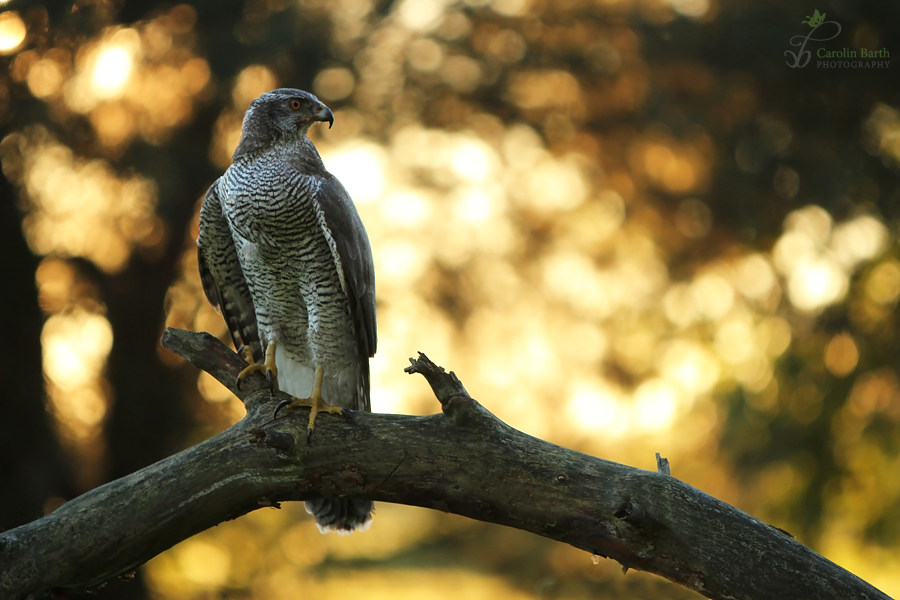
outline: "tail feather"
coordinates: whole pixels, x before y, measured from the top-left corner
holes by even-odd
[[[320,532],[325,533],[335,531],[339,534],[349,534],[355,531],[365,531],[372,522],[373,505],[372,501],[342,498],[343,499],[318,499],[306,501],[306,511],[314,517]]]

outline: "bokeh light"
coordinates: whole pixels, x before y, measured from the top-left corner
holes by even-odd
[[[133,69],[134,55],[140,51],[140,36],[134,29],[123,29],[111,36],[108,45],[96,49],[95,54],[92,58],[91,79],[94,91],[98,97],[105,99],[115,98],[121,95],[128,81]]]
[[[314,92],[321,100],[328,101],[342,100],[346,98],[352,93],[355,83],[355,79],[353,74],[350,70],[342,68],[325,69],[317,75],[313,85]]]
[[[16,11],[5,11],[0,14],[0,55],[11,54],[18,50],[25,40],[27,32],[26,26],[19,15]]]
[[[57,112],[87,115],[101,144],[111,150],[122,150],[133,137],[138,136],[152,143],[160,143],[171,133],[172,128],[184,124],[192,117],[195,103],[208,89],[210,71],[206,61],[195,56],[185,44],[190,40],[184,35],[193,28],[197,13],[189,6],[179,5],[149,21],[137,23],[134,27],[111,26],[73,52],[70,48],[59,46],[19,53],[11,65],[11,74],[15,80],[26,81],[33,95],[48,102]]]
[[[857,366],[859,359],[859,351],[851,335],[843,333],[836,336],[830,341],[826,347],[824,358],[825,364],[830,372],[839,377],[845,377],[851,373]]]
[[[274,73],[267,67],[260,65],[251,65],[242,70],[237,77],[232,90],[232,98],[235,108],[242,112],[246,110],[254,99],[264,93],[273,90],[278,86]]]
[[[351,143],[349,145],[324,154],[323,159],[328,169],[339,179],[355,201],[362,204],[373,202],[380,197],[385,186],[383,150],[374,144],[367,144]]]
[[[102,457],[104,446],[103,425],[111,400],[104,372],[113,341],[112,329],[98,300],[98,291],[68,261],[49,257],[42,260],[36,274],[36,279],[41,305],[48,317],[42,329],[41,338],[44,371],[50,411],[54,417],[63,445],[70,449],[73,469],[81,489],[89,489],[99,483],[102,476]]]
[[[131,249],[136,246],[151,247],[162,242],[164,227],[161,220],[155,215],[156,189],[152,182],[139,176],[119,178],[107,162],[101,159],[90,160],[78,157],[43,129],[38,127],[8,136],[0,144],[0,157],[6,176],[20,185],[27,199],[27,214],[24,224],[26,236],[33,251],[38,255],[54,254],[85,257],[107,272],[118,272],[126,266]]]

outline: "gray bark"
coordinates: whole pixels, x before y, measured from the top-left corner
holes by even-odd
[[[167,548],[218,523],[279,502],[321,496],[350,496],[430,508],[529,531],[617,561],[626,569],[649,571],[714,599],[888,599],[885,594],[776,529],[664,473],[631,468],[550,444],[508,427],[470,397],[458,379],[420,355],[406,371],[424,375],[442,406],[442,413],[425,417],[356,413],[348,418],[325,414],[318,418],[311,444],[305,443],[306,411],[289,411],[273,420],[273,409],[283,394],[270,392],[263,377],[252,376],[237,390],[234,377],[244,365],[243,360],[210,335],[171,330],[164,335],[163,344],[211,374],[237,394],[247,406],[247,416],[227,430],[183,452],[71,500],[46,517],[0,534],[0,599],[37,597],[53,589],[85,589],[129,572]]]

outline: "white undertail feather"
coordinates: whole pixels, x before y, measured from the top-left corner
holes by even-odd
[[[279,390],[298,398],[307,398],[311,396],[315,372],[313,368],[290,358],[276,342],[275,359],[278,386]],[[357,374],[353,367],[347,367],[335,375],[326,372],[323,382],[322,398],[327,404],[352,409],[358,409],[355,404]]]
[[[314,369],[295,361],[288,357],[281,347],[276,344],[275,357],[275,362],[278,374],[277,379],[279,390],[298,398],[307,398],[311,395],[314,382]]]

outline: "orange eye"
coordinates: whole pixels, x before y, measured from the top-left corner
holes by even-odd
[[[296,99],[295,99],[291,101],[290,105],[292,109],[296,110],[300,109],[301,105],[300,101]]]

